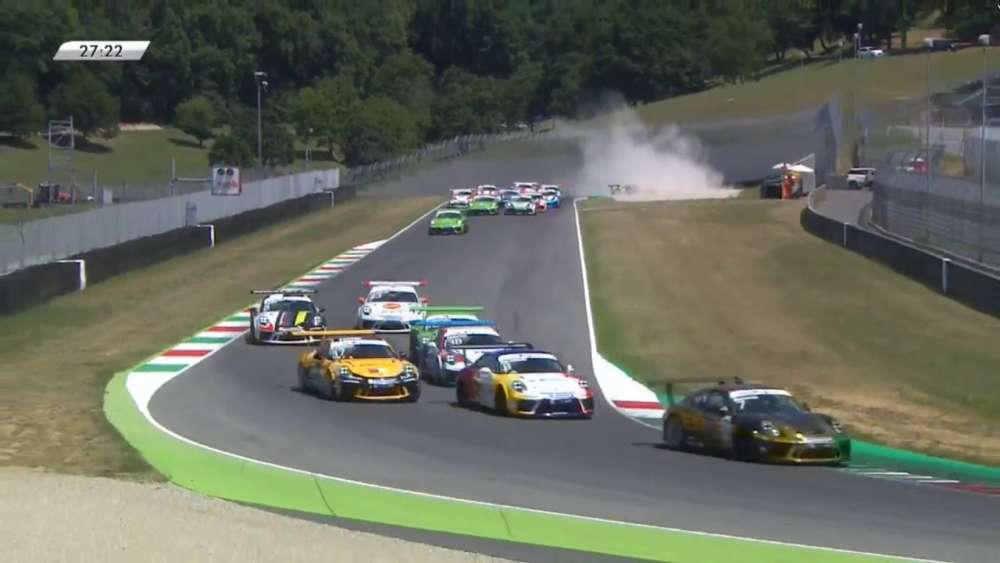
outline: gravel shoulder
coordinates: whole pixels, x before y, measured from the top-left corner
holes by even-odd
[[[59,474],[14,467],[0,468],[0,521],[4,522],[6,540],[0,548],[0,561],[26,561],[128,562],[137,561],[297,561],[432,562],[499,562],[504,560],[359,532],[280,515],[198,495],[167,484],[137,482]]]

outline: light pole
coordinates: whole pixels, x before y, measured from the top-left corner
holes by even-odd
[[[986,179],[986,169],[987,131],[986,127],[987,121],[986,105],[988,88],[987,83],[987,48],[990,44],[990,35],[980,35],[979,40],[982,46],[982,85],[981,118],[980,171],[981,176],[980,180],[979,203],[978,212],[979,218],[978,222],[979,234],[979,261],[983,262],[983,235],[984,209],[984,195]]]
[[[255,71],[254,76],[257,86],[257,145],[258,165],[263,167],[262,150],[262,129],[261,112],[262,90],[267,88],[268,82],[264,80],[267,76],[266,72],[259,71]]]

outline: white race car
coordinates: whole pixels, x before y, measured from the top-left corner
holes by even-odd
[[[434,383],[441,385],[454,385],[459,374],[470,364],[478,360],[483,354],[507,348],[511,343],[504,341],[496,329],[490,324],[483,322],[477,325],[470,323],[463,326],[455,326],[443,328],[434,342],[428,343],[421,366],[425,378]]]
[[[324,309],[315,305],[308,295],[316,292],[312,289],[288,290],[265,290],[255,289],[250,293],[264,296],[258,306],[250,308],[250,325],[248,340],[254,344],[301,344],[315,342],[318,338],[300,335],[303,331],[320,330],[326,328],[326,321],[322,314]]]
[[[513,182],[512,189],[516,190],[523,195],[528,195],[539,191],[541,186],[538,182],[526,182],[521,181],[517,182]]]
[[[469,189],[453,189],[447,207],[461,209],[468,208],[474,195],[473,190]]]
[[[423,318],[422,306],[428,302],[419,295],[416,288],[427,285],[422,281],[370,281],[365,284],[370,288],[367,297],[358,297],[360,305],[357,314],[356,328],[374,330],[378,332],[395,332],[404,333],[410,330],[409,322]]]
[[[497,186],[490,184],[482,184],[477,186],[476,191],[478,196],[479,195],[493,196],[495,197],[499,195],[499,189]]]

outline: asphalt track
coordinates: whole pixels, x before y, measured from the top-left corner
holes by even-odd
[[[855,476],[826,469],[760,466],[659,449],[657,433],[613,412],[605,402],[598,401],[599,412],[591,421],[523,421],[455,407],[453,390],[427,386],[418,404],[333,404],[295,390],[295,359],[302,349],[252,347],[238,341],[162,387],[150,404],[152,414],[162,425],[192,440],[248,457],[315,472],[428,493],[641,523],[872,552],[960,561],[994,561],[1000,549],[1000,499]],[[428,279],[424,293],[436,304],[482,304],[505,335],[553,351],[586,375],[591,371],[576,232],[572,208],[537,217],[491,217],[474,219],[469,236],[429,238],[424,224],[417,225],[322,287],[316,298],[327,310],[332,324],[351,326],[364,279]],[[518,179],[535,168],[524,163],[489,178],[496,184]]]

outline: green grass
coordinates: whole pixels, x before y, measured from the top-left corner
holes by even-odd
[[[876,263],[805,234],[798,223],[802,202],[754,201],[624,204],[605,201],[590,202],[581,215],[599,347],[604,355],[641,379],[651,382],[680,377],[734,375],[791,387],[815,406],[839,417],[858,433],[893,446],[993,464],[1000,464],[1000,395],[995,393],[994,374],[1000,371],[1000,349],[995,344],[999,321],[959,304]]]
[[[98,185],[117,186],[126,183],[133,185],[167,185],[171,175],[171,160],[176,158],[176,172],[179,177],[206,177],[209,169],[208,152],[212,141],[208,141],[200,148],[194,138],[176,129],[166,128],[152,131],[126,131],[109,140],[94,138],[87,144],[78,143],[74,159],[78,185],[85,189],[90,187],[96,171]],[[0,146],[0,186],[18,182],[33,187],[45,179],[47,174],[48,152],[46,139],[37,136],[28,139],[26,143],[15,143],[7,139]],[[316,160],[323,155],[321,151],[314,151],[314,167],[329,166],[334,163]],[[298,170],[304,168],[304,162],[298,159],[291,168]]]
[[[105,475],[148,474],[149,469],[110,426],[101,411],[104,388],[112,375],[129,367],[249,303],[248,288],[277,286],[350,247],[388,237],[437,203],[437,197],[391,199],[361,198],[339,205],[332,210],[313,213],[207,249],[115,277],[73,294],[66,295],[6,319],[0,336],[0,465],[43,467],[66,472]]]

